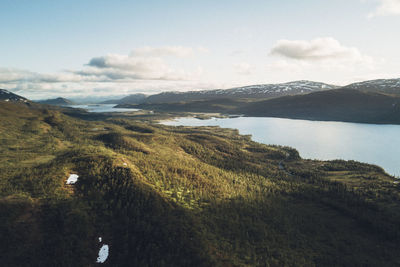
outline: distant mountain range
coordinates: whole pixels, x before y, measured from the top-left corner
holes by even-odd
[[[13,93],[5,89],[0,89],[0,101],[13,102],[28,102],[29,100],[23,97]]]
[[[149,103],[153,104],[187,102],[197,100],[228,99],[257,99],[255,100],[278,98],[284,96],[309,94],[310,93],[342,88],[345,89],[354,89],[366,92],[378,92],[393,95],[400,95],[400,79],[381,79],[355,83],[344,86],[340,86],[323,83],[304,80],[277,84],[267,84],[253,85],[228,89],[220,89],[182,92],[164,92],[152,95],[139,94],[132,94],[119,99],[100,100],[100,98],[96,101],[94,96],[86,97],[90,103],[107,104],[138,104]],[[55,105],[69,105],[78,103],[86,104],[85,100],[81,101],[68,99],[60,97],[53,99],[41,100],[35,101],[39,103]]]
[[[70,100],[65,98],[59,97],[54,99],[40,100],[39,100],[35,102],[42,104],[55,105],[62,105],[60,106],[67,105],[72,105],[75,103]]]
[[[383,124],[400,124],[400,96],[395,96],[381,93],[369,92],[364,92],[357,90],[343,88],[317,92],[304,95],[287,96],[259,101],[252,101],[236,99],[222,99],[198,100],[186,102],[170,103],[145,103],[138,105],[132,105],[132,107],[150,110],[170,112],[201,112],[230,114],[259,117],[277,117],[297,119],[332,121],[340,121]],[[127,108],[130,105],[120,105]]]
[[[300,95],[341,88],[346,89],[354,89],[367,92],[377,92],[394,95],[400,95],[400,79],[380,79],[355,83],[344,86],[339,86],[323,83],[304,80],[278,84],[267,84],[255,85],[226,89],[207,90],[183,92],[163,92],[158,94],[147,96],[140,94],[131,95],[118,100],[107,101],[102,103],[129,104],[138,104],[147,103],[151,104],[170,103],[187,102],[197,100],[226,99],[269,99],[292,95]]]
[[[150,103],[169,103],[185,101],[202,100],[221,98],[228,98],[239,99],[243,98],[258,99],[272,98],[289,95],[304,94],[317,91],[333,89],[338,88],[338,86],[318,82],[306,81],[295,81],[293,82],[278,84],[269,84],[255,85],[226,89],[207,90],[183,92],[165,92],[158,94],[149,96],[145,102]]]
[[[143,94],[135,94],[119,99],[101,102],[105,104],[118,104],[118,107],[127,107],[152,110],[182,112],[217,112],[229,114],[242,114],[248,116],[264,116],[319,120],[330,120],[373,123],[391,123],[400,124],[400,79],[380,79],[355,83],[341,87],[328,84],[309,81],[300,81],[278,84],[255,85],[222,90],[223,89],[182,92],[168,92],[147,96]],[[27,99],[3,89],[0,92],[0,100],[7,101],[28,101]],[[69,100],[64,98],[57,98],[37,102],[44,104],[59,105],[69,105],[73,103]]]
[[[393,79],[391,80],[378,80],[352,84],[344,87],[328,90],[324,90],[320,87],[308,90],[308,94],[298,94],[260,99],[244,98],[231,98],[229,93],[224,93],[225,98],[207,98],[196,100],[169,102],[153,102],[149,101],[139,105],[120,105],[120,107],[128,107],[161,111],[182,112],[216,112],[228,114],[241,114],[246,116],[279,117],[314,120],[325,120],[372,123],[400,124],[400,79]],[[228,89],[232,92],[233,89]]]

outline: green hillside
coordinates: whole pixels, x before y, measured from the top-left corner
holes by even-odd
[[[30,105],[1,102],[0,107],[0,233],[1,238],[0,261],[2,266],[95,266],[99,245],[98,236],[110,247],[110,254],[103,266],[398,266],[400,262],[398,251],[400,243],[400,202],[399,185],[379,167],[350,161],[312,161],[299,158],[297,151],[289,147],[269,146],[251,141],[250,137],[239,135],[237,131],[215,127],[168,127],[152,122],[167,114],[139,115],[115,115],[90,118],[91,114],[74,114],[85,120],[62,114],[63,109],[49,110],[35,104]],[[66,181],[71,172],[79,175],[78,183],[67,186]],[[66,114],[74,115],[69,109]]]

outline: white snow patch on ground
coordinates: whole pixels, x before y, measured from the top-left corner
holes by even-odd
[[[105,244],[100,248],[98,255],[97,262],[98,263],[104,263],[108,257],[109,253],[109,246]]]
[[[99,242],[102,242],[102,237],[100,237],[98,238]]]
[[[79,176],[76,174],[70,174],[69,178],[67,180],[66,184],[75,184],[77,181]]]

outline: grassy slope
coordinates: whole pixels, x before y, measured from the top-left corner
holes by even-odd
[[[100,246],[97,240],[98,235],[110,246],[110,256],[104,265],[117,266],[285,266],[335,266],[340,265],[355,266],[400,265],[400,258],[397,252],[400,241],[400,232],[397,226],[400,221],[399,188],[379,167],[352,162],[338,161],[327,162],[302,160],[294,149],[258,144],[232,130],[209,127],[198,128],[182,127],[176,128],[142,122],[125,117],[111,117],[102,121],[85,121],[66,116],[58,112],[8,103],[0,103],[0,234],[2,238],[0,256],[2,266],[93,266]],[[80,174],[79,182],[73,186],[64,185],[69,173]]]

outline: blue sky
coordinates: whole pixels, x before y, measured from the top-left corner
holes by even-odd
[[[88,1],[16,1],[0,0],[0,86],[34,99],[46,96],[123,95],[139,92],[152,93],[169,90],[192,90],[218,88],[261,83],[273,83],[304,79],[340,84],[369,79],[380,78],[400,77],[400,34],[400,0],[346,0],[318,1],[314,0],[294,1],[228,0],[216,1],[104,1],[98,0]]]

